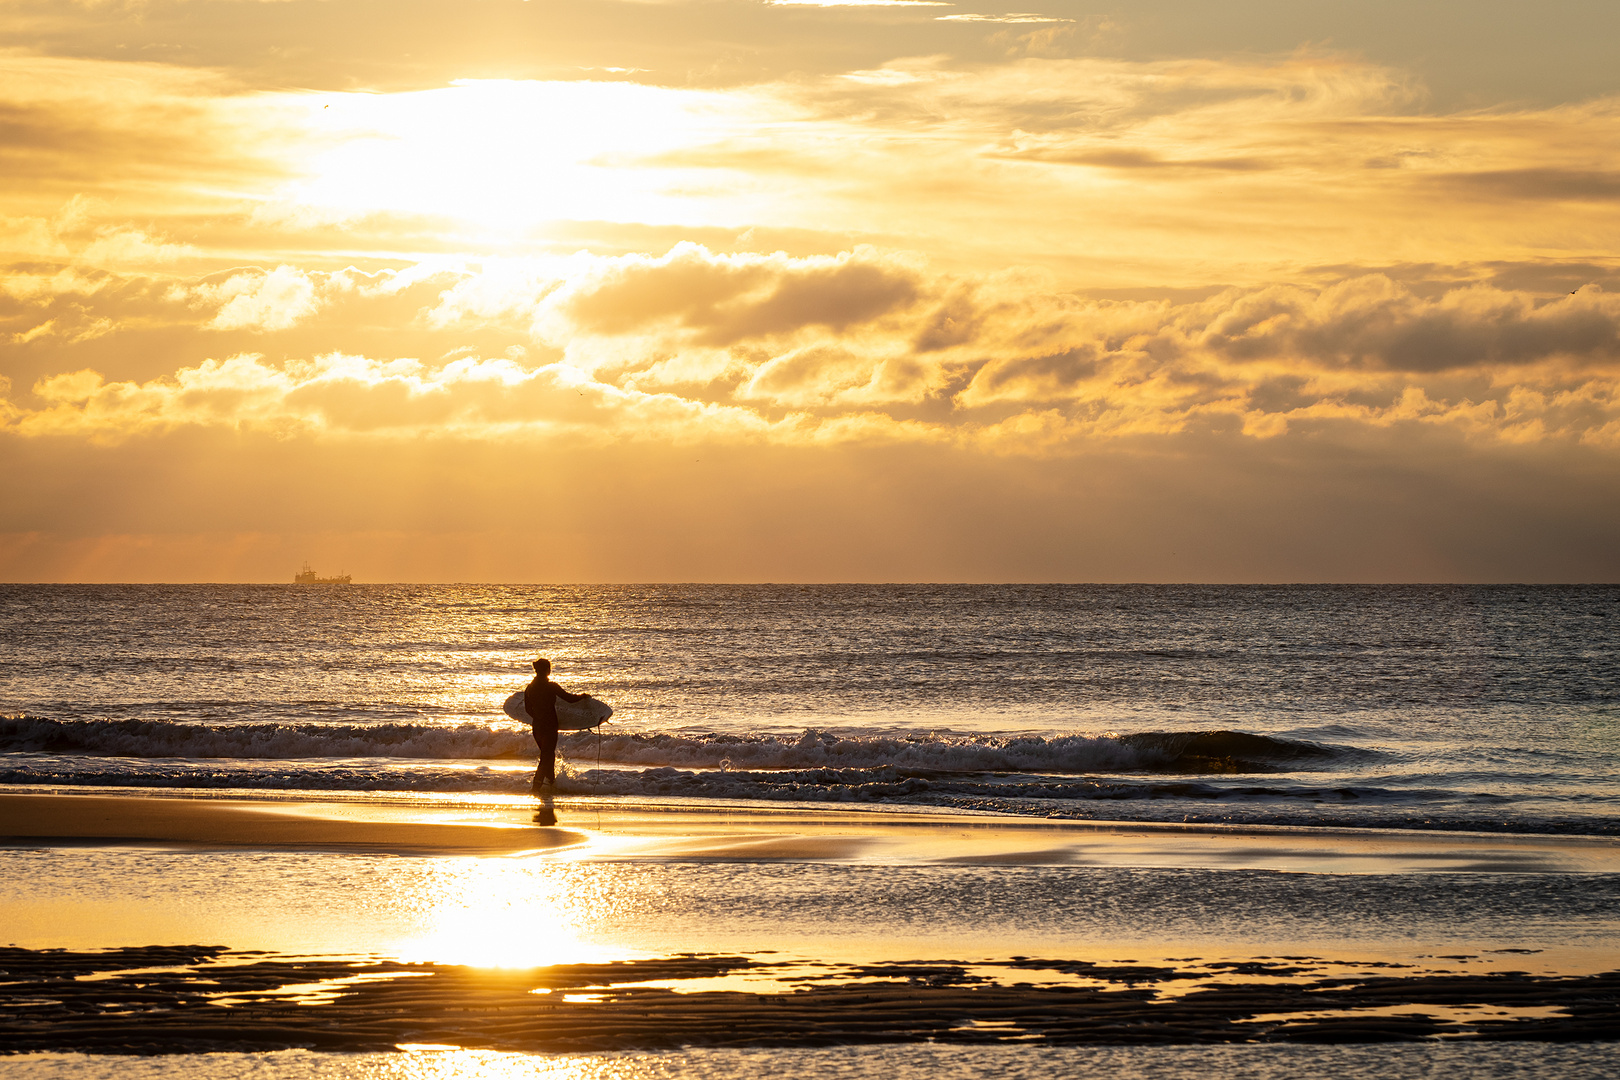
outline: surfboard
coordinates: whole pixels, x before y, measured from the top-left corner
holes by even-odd
[[[587,695],[576,702],[568,702],[558,698],[555,703],[559,730],[584,730],[598,726],[612,716],[614,710],[605,703]],[[505,702],[503,708],[508,716],[525,724],[533,723],[524,705],[524,691],[512,694]]]

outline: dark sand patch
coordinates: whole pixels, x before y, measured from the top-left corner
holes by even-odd
[[[683,955],[658,959],[513,970],[410,964],[396,961],[290,958],[207,947],[157,947],[94,952],[0,949],[0,1050],[146,1054],[310,1048],[331,1051],[372,1051],[424,1044],[511,1051],[589,1051],[732,1046],[823,1046],[926,1041],[940,1043],[1161,1044],[1471,1040],[1595,1041],[1620,1039],[1620,972],[1567,977],[1522,974],[1334,974],[1350,965],[1299,958],[1177,968],[1032,960],[866,964],[831,977],[803,977],[804,964],[735,956]],[[790,966],[801,988],[776,994],[710,988],[717,978],[768,974]],[[1024,981],[1042,969],[1081,974],[1083,982],[1055,985]],[[1161,984],[1198,983],[1166,994]]]

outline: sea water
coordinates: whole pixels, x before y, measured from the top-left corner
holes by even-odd
[[[1616,587],[694,586],[288,586],[0,586],[0,782],[16,789],[109,788],[397,798],[521,795],[533,770],[533,738],[499,710],[545,654],[564,688],[596,694],[617,710],[603,732],[563,736],[561,794],[668,804],[974,810],[1044,818],[1335,826],[1610,837],[1620,834],[1620,623]],[[1292,951],[1470,970],[1506,964],[1550,973],[1611,966],[1620,923],[1620,883],[1614,874],[1494,873],[1351,874],[1093,866],[853,865],[816,861],[672,862],[61,847],[0,850],[0,901],[54,913],[17,944],[71,946],[87,925],[118,946],[121,909],[166,910],[186,933],[231,946],[387,954],[413,939],[448,962],[470,943],[517,955],[558,941],[624,956],[775,946],[785,958],[971,959],[1016,954],[1247,957]],[[776,1073],[899,1078],[980,1075],[1412,1076],[1614,1075],[1620,1056],[1613,1043],[1333,1047],[881,1047],[541,1055],[448,1051],[382,1055],[216,1054],[148,1061],[50,1053],[6,1060],[17,1076],[495,1077],[720,1078]]]
[[[550,656],[558,683],[609,701],[616,715],[600,732],[563,735],[561,793],[685,800],[731,799],[972,809],[1049,817],[1612,835],[1620,832],[1620,588],[1487,586],[104,586],[0,585],[0,784],[513,794],[527,790],[535,747],[528,731],[502,714],[501,700],[528,681],[533,656]]]
[[[263,1054],[205,1054],[185,1058],[109,1059],[64,1054],[38,1055],[7,1062],[17,1080],[100,1080],[101,1076],[130,1080],[515,1080],[747,1080],[783,1073],[837,1080],[878,1077],[888,1080],[938,1080],[942,1077],[996,1077],[1008,1080],[1049,1080],[1054,1076],[1126,1080],[1239,1076],[1247,1080],[1291,1080],[1328,1075],[1348,1080],[1426,1080],[1436,1076],[1505,1080],[1542,1076],[1582,1080],[1615,1076],[1620,1058],[1611,1045],[1520,1044],[1319,1046],[1022,1047],[876,1046],[799,1050],[702,1049],[675,1052],[532,1055],[477,1051],[337,1055],[297,1050]]]

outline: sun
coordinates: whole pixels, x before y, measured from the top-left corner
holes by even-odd
[[[605,81],[553,82],[462,79],[441,89],[387,94],[344,93],[309,95],[300,102],[307,131],[300,160],[289,163],[298,176],[278,193],[278,198],[334,216],[356,218],[374,214],[422,215],[509,233],[554,220],[706,223],[726,213],[726,200],[712,198],[715,178],[697,153],[704,144],[726,139],[748,121],[749,104],[732,96]]]

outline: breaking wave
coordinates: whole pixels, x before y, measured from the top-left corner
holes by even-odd
[[[441,726],[406,723],[347,724],[271,723],[198,724],[138,719],[100,720],[58,720],[30,716],[0,717],[0,753],[42,753],[141,758],[222,759],[285,759],[373,757],[429,759],[495,759],[534,755],[534,742],[527,729],[512,725],[477,725]]]
[[[1450,787],[1437,775],[1432,783],[1385,784],[1360,765],[1387,759],[1380,751],[1227,730],[1088,735],[989,735],[940,732],[909,736],[878,732],[807,730],[796,735],[621,731],[607,734],[567,733],[560,740],[559,794],[608,798],[834,804],[967,810],[1052,818],[1310,825],[1599,834],[1620,834],[1612,801],[1583,796],[1578,806],[1551,801],[1544,809],[1510,808],[1515,798]],[[192,724],[153,720],[69,721],[0,716],[0,784],[131,788],[523,795],[528,789],[535,752],[529,731],[516,725],[336,724]]]
[[[998,773],[1084,774],[1141,772],[1186,775],[1224,775],[1330,769],[1336,764],[1374,756],[1367,750],[1227,730],[1055,736],[995,736],[942,733],[906,736],[807,729],[801,735],[612,732],[601,735],[565,732],[558,744],[564,757],[600,759],[618,765],[729,770],[900,769],[927,774]],[[201,761],[218,759],[282,760],[367,758],[470,761],[532,758],[533,738],[520,726],[468,724],[453,726],[393,723],[355,725],[262,723],[196,724],[134,719],[91,721],[20,716],[0,718],[0,752]]]

